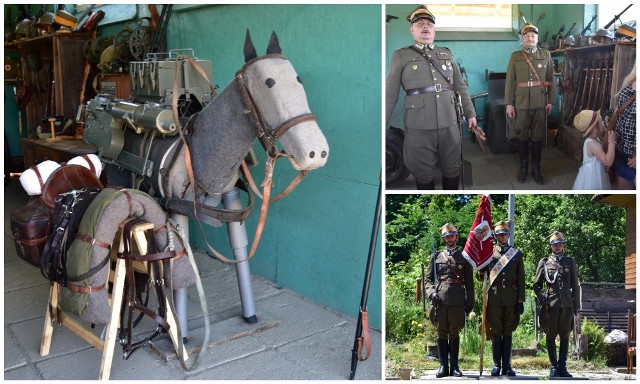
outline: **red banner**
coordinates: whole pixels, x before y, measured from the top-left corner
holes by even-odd
[[[479,269],[489,264],[493,251],[491,209],[491,201],[488,195],[482,195],[478,209],[464,248],[463,255],[471,264],[475,269]]]

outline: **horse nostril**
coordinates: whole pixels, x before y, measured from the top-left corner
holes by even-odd
[[[326,158],[327,156],[327,151],[322,151],[321,154],[321,158]]]
[[[313,152],[312,150],[309,154],[310,159],[311,158],[314,158],[315,154],[314,150]]]
[[[267,78],[265,82],[268,87],[269,88],[273,87],[275,84],[275,80],[274,80],[271,78]]]

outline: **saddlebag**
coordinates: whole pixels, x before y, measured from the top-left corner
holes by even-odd
[[[43,203],[40,197],[33,197],[26,206],[14,209],[10,214],[10,224],[18,256],[33,266],[40,267],[40,259],[50,231],[50,217],[49,210]]]

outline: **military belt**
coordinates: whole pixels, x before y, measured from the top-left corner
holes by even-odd
[[[551,82],[539,81],[529,81],[527,82],[520,82],[516,83],[516,86],[519,87],[526,87],[545,86],[551,86],[552,84]]]
[[[463,280],[457,279],[444,278],[439,280],[440,283],[446,283],[450,285],[453,284],[463,284],[464,282]]]
[[[455,87],[451,84],[436,84],[433,86],[429,86],[425,87],[406,90],[406,95],[415,95],[429,93],[434,93],[432,92],[438,93],[444,90],[454,91]]]
[[[501,286],[504,287],[513,286],[517,285],[518,281],[519,280],[511,279],[502,279],[502,281]]]

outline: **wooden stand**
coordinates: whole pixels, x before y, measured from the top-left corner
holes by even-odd
[[[63,312],[58,307],[58,296],[60,292],[59,284],[53,283],[51,287],[49,302],[46,311],[44,328],[41,341],[40,355],[45,356],[49,354],[53,331],[52,320],[56,321],[102,352],[101,365],[98,380],[108,380],[113,359],[114,348],[117,340],[117,332],[119,327],[120,313],[122,306],[126,269],[124,259],[116,259],[116,250],[123,251],[122,233],[125,222],[120,225],[112,246],[110,258],[116,262],[115,270],[111,271],[109,278],[113,283],[113,290],[111,296],[111,316],[107,326],[105,340],[102,340],[79,322]],[[135,226],[132,231],[134,249],[138,254],[143,255],[147,253],[147,243],[144,235],[147,230],[153,231],[153,224],[144,222]],[[167,321],[170,326],[169,334],[175,350],[179,348],[177,331],[178,327],[175,315],[167,301]],[[134,267],[138,272],[146,273],[147,269],[143,262],[136,262]],[[187,352],[183,345],[183,355],[187,360]]]

